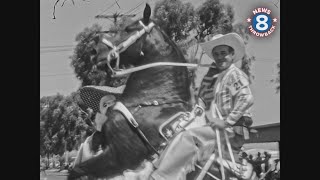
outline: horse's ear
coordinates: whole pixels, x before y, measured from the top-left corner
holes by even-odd
[[[146,6],[144,10],[143,17],[143,21],[146,26],[149,22],[151,14],[151,9],[148,3],[146,3]]]

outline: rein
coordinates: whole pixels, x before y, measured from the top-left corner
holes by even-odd
[[[210,64],[199,64],[187,63],[165,62],[160,62],[152,63],[131,68],[123,70],[124,69],[119,69],[120,58],[119,54],[123,52],[134,43],[139,39],[146,33],[149,33],[155,25],[153,22],[149,23],[146,27],[141,21],[138,22],[143,26],[142,30],[138,31],[133,35],[128,38],[128,39],[121,43],[117,46],[113,45],[113,43],[104,38],[102,40],[103,43],[113,49],[108,53],[107,58],[107,60],[102,61],[98,63],[98,66],[106,64],[111,71],[112,72],[111,76],[114,77],[118,77],[135,72],[146,69],[159,66],[182,66],[191,68],[206,67],[210,67],[214,68],[215,67]],[[114,68],[111,67],[110,63],[112,59],[116,59],[116,67]]]
[[[113,71],[112,77],[120,77],[125,75],[128,74],[142,70],[154,67],[161,66],[179,66],[188,67],[191,69],[197,68],[200,67],[210,67],[214,68],[215,66],[210,65],[212,64],[202,64],[184,63],[166,62],[155,62],[157,63],[152,63],[131,68],[123,70],[117,70]]]

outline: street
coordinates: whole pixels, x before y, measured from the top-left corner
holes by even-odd
[[[66,180],[67,178],[67,172],[68,171],[64,170],[60,172],[56,172],[59,170],[57,169],[52,169],[44,171],[46,172],[46,176],[43,172],[40,172],[40,180]]]

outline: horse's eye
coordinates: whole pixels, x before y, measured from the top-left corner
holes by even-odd
[[[126,30],[124,31],[128,33],[131,32],[131,29],[128,27],[127,27],[123,30]]]
[[[93,55],[96,55],[97,53],[98,52],[94,49],[92,49],[90,53]]]

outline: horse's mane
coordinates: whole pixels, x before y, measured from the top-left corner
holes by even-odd
[[[167,42],[169,42],[169,43],[174,49],[178,54],[179,58],[180,56],[182,60],[183,59],[184,62],[186,62],[186,59],[185,59],[181,49],[178,47],[176,43],[174,43],[172,39],[161,29],[159,25],[155,23],[156,24],[155,28],[160,32]]]

